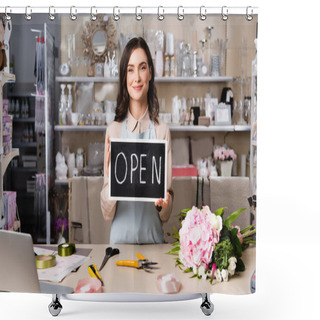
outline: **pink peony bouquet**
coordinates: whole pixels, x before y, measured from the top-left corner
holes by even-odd
[[[230,160],[234,160],[237,158],[236,154],[233,149],[226,148],[223,146],[221,147],[219,147],[214,150],[214,160],[226,161]]]
[[[173,244],[174,248],[168,254],[178,254],[175,265],[188,274],[188,272],[194,273],[192,277],[197,277],[200,279],[209,279],[211,284],[215,278],[218,281],[228,281],[229,276],[233,276],[236,271],[244,271],[245,267],[241,259],[242,251],[246,249],[248,245],[256,242],[253,238],[256,230],[253,224],[242,230],[237,226],[231,226],[231,223],[246,209],[241,209],[234,212],[223,221],[224,208],[220,208],[213,214],[208,206],[205,206],[201,209],[194,207],[182,210],[180,215],[183,219],[181,223],[181,227],[178,232],[175,228],[173,236],[177,241]]]

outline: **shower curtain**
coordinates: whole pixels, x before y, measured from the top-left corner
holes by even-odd
[[[46,135],[53,132],[56,139],[48,144],[54,145],[50,170],[56,169],[49,184],[57,194],[68,192],[69,197],[47,216],[37,217],[47,231],[46,243],[33,243],[36,255],[51,255],[55,250],[56,264],[44,269],[38,268],[38,279],[73,288],[69,299],[83,298],[85,292],[89,300],[92,293],[138,293],[154,295],[180,295],[198,293],[248,294],[255,292],[256,230],[257,88],[257,66],[256,53],[258,17],[251,7],[242,7],[242,13],[232,14],[232,8],[223,7],[210,14],[210,8],[201,7],[189,14],[188,8],[180,7],[174,9],[158,7],[151,13],[140,7],[131,8],[125,15],[126,8],[113,7],[105,12],[95,7],[87,8],[88,13],[81,13],[82,8],[73,7],[60,13],[58,8],[49,7],[49,14],[33,13],[27,6],[24,21],[19,20],[13,9],[6,7],[2,14],[4,20],[11,16],[14,37],[19,37],[14,28],[28,27],[43,31],[46,27],[53,36],[55,50],[50,51],[55,67],[46,72],[44,82],[50,88],[50,95],[55,95],[54,103],[46,104],[53,113],[52,122],[46,129]],[[170,156],[170,164],[165,163],[170,191],[170,211],[160,224],[163,237],[162,244],[130,243],[108,244],[113,221],[104,219],[100,203],[102,186],[111,183],[100,174],[106,174],[103,154],[89,152],[89,143],[105,143],[106,133],[115,116],[121,71],[120,59],[128,42],[135,37],[142,37],[148,45],[152,59],[155,85],[159,106],[158,121],[166,124],[168,130],[166,162]],[[14,56],[16,79],[15,90],[19,93],[19,77],[32,78],[33,74],[25,74],[23,65],[32,64],[23,54],[17,38],[9,53]],[[129,154],[131,178],[137,171],[138,162]],[[140,181],[151,173],[152,164],[146,170],[140,161]],[[132,203],[138,209],[139,198],[121,200],[123,204]],[[23,210],[19,208],[22,231],[28,233],[24,226]],[[161,215],[163,208],[154,206],[152,214]],[[228,173],[222,169],[226,163],[231,165]],[[165,198],[165,191],[156,198]],[[151,201],[147,200],[148,205],[155,202],[154,196]],[[59,269],[67,261],[67,267]]]

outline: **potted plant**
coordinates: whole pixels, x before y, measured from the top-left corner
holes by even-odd
[[[220,175],[226,177],[231,177],[231,174],[233,162],[236,158],[236,154],[233,149],[224,147],[225,146],[220,146],[214,150],[214,160],[218,162],[220,166]]]

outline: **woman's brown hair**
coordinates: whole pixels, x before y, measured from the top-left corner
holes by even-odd
[[[159,108],[159,104],[156,91],[156,87],[154,85],[154,68],[151,54],[148,46],[146,42],[143,38],[139,37],[140,38],[135,37],[130,40],[127,44],[122,54],[120,62],[120,71],[119,88],[117,100],[117,106],[115,112],[115,121],[120,122],[124,120],[127,115],[128,110],[130,101],[130,97],[127,88],[127,68],[130,57],[132,53],[135,49],[140,48],[144,50],[147,56],[148,65],[151,70],[151,79],[149,82],[149,87],[147,97],[148,104],[148,108],[150,119],[158,123]]]

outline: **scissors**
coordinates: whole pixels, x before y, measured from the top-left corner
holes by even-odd
[[[103,267],[104,267],[107,262],[109,258],[115,255],[120,253],[119,249],[117,248],[108,247],[105,252],[105,256],[99,269],[99,271],[101,271]]]
[[[134,267],[138,269],[142,269],[146,271],[147,272],[153,272],[150,270],[155,269],[152,265],[156,265],[157,263],[158,262],[153,262],[149,260],[144,257],[139,253],[137,253],[137,256],[138,260],[120,260],[116,262],[116,265],[119,266],[125,266]]]

